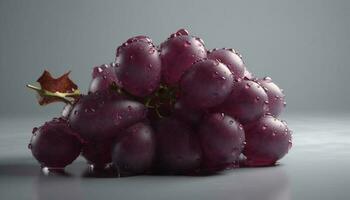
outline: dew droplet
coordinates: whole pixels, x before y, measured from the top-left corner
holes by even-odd
[[[273,80],[269,77],[267,76],[263,78],[263,80],[267,81],[271,81]]]
[[[251,87],[251,83],[247,83],[245,86],[246,89],[249,89]]]
[[[127,107],[129,111],[132,111],[132,106],[128,105],[130,106]]]
[[[32,149],[32,144],[30,142],[28,145],[28,149]]]
[[[267,128],[266,124],[265,126],[264,124],[262,127],[262,130],[266,130]]]
[[[32,135],[33,134],[38,131],[38,127],[34,127],[32,131]]]
[[[185,47],[187,47],[191,45],[191,42],[187,41],[185,41],[184,46]]]

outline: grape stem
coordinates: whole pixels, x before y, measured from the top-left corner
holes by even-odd
[[[71,93],[53,92],[51,92],[49,91],[33,85],[27,84],[26,87],[35,91],[42,97],[53,97],[58,98],[64,101],[65,103],[74,104],[75,100],[77,100],[73,97],[80,96],[80,91],[77,89],[75,90]]]

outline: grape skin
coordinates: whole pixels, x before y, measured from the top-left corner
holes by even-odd
[[[62,118],[54,118],[54,119],[46,123],[42,126],[38,128],[34,128],[32,137],[28,146],[32,153],[35,158],[41,163],[42,167],[55,168],[63,168],[71,163],[79,156],[81,149],[81,141],[77,134],[71,130],[66,120]]]
[[[277,117],[281,114],[284,109],[286,104],[285,101],[285,96],[280,88],[273,82],[271,78],[267,77],[264,78],[257,81],[264,89],[268,96],[268,102],[269,100],[268,108],[268,112],[272,115],[276,117]]]
[[[145,173],[151,169],[153,163],[155,152],[155,138],[154,133],[151,127],[144,123],[136,123],[123,131],[123,138],[117,142],[113,149],[112,157],[113,161],[113,166],[119,169],[119,171],[124,172],[135,174]]]
[[[245,138],[244,131],[241,124],[231,117],[222,113],[212,113],[214,114],[207,115],[200,125],[198,133],[200,141],[203,154],[203,166],[204,170],[209,171],[215,171],[224,169],[228,167],[234,167],[237,163],[244,146]]]
[[[245,165],[250,166],[270,166],[275,164],[277,160],[281,159],[285,154],[287,154],[292,145],[291,132],[286,123],[270,115],[266,115],[257,120],[244,125],[246,136],[246,144],[243,152],[246,157]]]
[[[120,136],[120,131],[125,128],[137,122],[144,120],[147,114],[147,110],[144,105],[138,102],[126,99],[115,94],[115,97],[108,96],[110,93],[91,94],[81,97],[72,110],[69,116],[69,121],[73,130],[80,134],[82,138],[88,141],[102,141],[118,137]]]
[[[181,80],[180,87],[181,91],[180,96],[180,101],[190,108],[201,109],[209,108],[218,105],[223,102],[232,90],[233,86],[233,75],[225,65],[215,60],[202,60],[195,63],[184,75]]]
[[[246,123],[250,121],[256,120],[262,116],[267,112],[268,97],[266,93],[262,87],[258,84],[253,81],[240,79],[235,81],[233,85],[234,85],[231,93],[223,103],[219,106],[213,109],[213,111],[218,112],[223,112],[235,118],[241,123]]]
[[[116,75],[122,87],[129,93],[139,97],[143,97],[148,95],[155,91],[159,86],[161,75],[161,61],[158,50],[156,49],[154,45],[143,37],[139,38],[135,37],[128,40],[128,41],[118,48],[116,56],[116,62],[118,66],[116,69]]]
[[[216,60],[226,65],[233,74],[235,79],[244,77],[245,70],[245,66],[243,61],[239,55],[232,49],[228,49],[224,48],[222,49],[215,49],[209,52],[208,54],[208,58],[214,60]]]
[[[182,76],[191,66],[194,62],[207,57],[206,49],[201,39],[188,35],[188,30],[179,30],[179,31],[160,45],[160,54],[162,62],[162,81],[166,84],[171,86],[175,86],[180,80]]]

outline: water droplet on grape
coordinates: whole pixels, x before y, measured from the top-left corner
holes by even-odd
[[[152,54],[155,53],[156,50],[154,48],[150,48],[148,52],[150,53],[148,54]]]
[[[127,107],[129,111],[132,111],[132,107],[130,105]]]
[[[265,126],[264,124],[262,127],[262,130],[266,130],[267,128],[266,124]]]
[[[289,151],[292,147],[292,140],[289,140],[288,143],[288,149]]]
[[[267,81],[271,81],[273,80],[269,77],[267,76],[263,78],[263,80]]]
[[[28,149],[32,149],[32,144],[30,142],[28,145]]]
[[[34,127],[32,131],[32,135],[33,134],[38,130],[38,127]]]
[[[283,102],[283,106],[286,107],[287,103],[285,102]]]
[[[189,34],[188,30],[184,29],[181,29],[177,31],[176,34],[179,35],[189,35]]]
[[[245,86],[246,89],[249,89],[251,86],[250,82],[249,84],[248,82]]]
[[[191,42],[187,41],[185,41],[184,46],[185,47],[187,47],[191,45]]]

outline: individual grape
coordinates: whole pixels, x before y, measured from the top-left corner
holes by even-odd
[[[115,74],[116,65],[113,63],[109,64],[111,65],[103,65],[95,67],[94,67],[92,75],[92,79],[90,83],[89,90],[91,93],[99,92],[110,89],[111,85],[116,84],[118,84],[117,78]]]
[[[194,37],[189,35],[188,31],[184,29],[180,29],[174,34],[164,42],[160,46],[160,55],[162,62],[162,81],[166,84],[171,86],[175,86],[180,80],[182,76],[191,66],[194,62],[201,59],[206,58],[206,49],[203,42],[200,38]]]
[[[265,166],[274,165],[276,161],[282,158],[286,154],[287,154],[292,145],[291,131],[288,128],[286,123],[274,117],[269,115],[265,115],[258,120],[249,123],[244,126],[246,137],[246,144],[243,152],[246,157],[246,161],[245,164],[249,166]]]
[[[159,86],[161,75],[161,60],[158,51],[149,38],[143,36],[139,36],[130,39],[119,47],[118,48],[116,54],[116,62],[118,66],[116,69],[116,75],[122,86],[125,90],[131,94],[136,96],[143,97],[148,95],[155,91]]]
[[[209,52],[208,54],[208,58],[214,60],[216,60],[226,65],[233,74],[235,79],[239,78],[243,78],[244,77],[245,67],[243,60],[241,58],[238,53],[234,52],[236,51],[232,49],[222,48],[224,49],[215,49]]]
[[[125,172],[129,173],[138,174],[146,172],[150,170],[153,163],[155,152],[155,137],[153,131],[151,127],[143,123],[136,123],[123,131],[123,138],[114,146],[112,155],[113,161],[113,166],[117,167],[121,172]]]
[[[180,83],[180,88],[181,92],[180,97],[180,101],[190,108],[202,109],[212,107],[218,105],[223,102],[232,90],[233,86],[233,75],[225,65],[215,60],[201,60],[203,61],[196,62],[183,76]]]
[[[245,138],[244,131],[241,124],[231,117],[222,113],[214,113],[205,117],[203,121],[201,122],[198,133],[201,146],[202,149],[203,165],[204,170],[208,171],[212,171],[221,170],[228,167],[233,167],[237,165],[239,158],[244,146]]]
[[[84,145],[82,149],[82,155],[88,162],[88,163],[92,165],[94,169],[105,169],[108,164],[112,162],[112,149],[115,142],[112,138],[108,140],[95,142],[96,141],[89,142],[85,144]]]
[[[237,79],[234,83],[233,89],[231,93],[221,105],[212,110],[218,112],[223,112],[233,117],[243,124],[249,121],[255,120],[264,115],[267,110],[268,98],[267,94],[261,86],[253,81],[247,80]]]
[[[187,125],[180,121],[176,119],[172,118],[163,118],[157,123],[156,128],[157,151],[157,155],[158,163],[161,169],[169,173],[173,173],[180,174],[189,173],[194,171],[200,167],[201,159],[201,151],[200,146],[198,140],[192,131]]]
[[[42,126],[38,128],[34,128],[32,137],[28,146],[31,151],[33,155],[43,167],[54,168],[63,168],[68,165],[72,163],[79,155],[81,150],[81,141],[76,133],[71,130],[66,120],[62,118],[55,118],[51,121],[47,122]]]
[[[112,92],[99,93],[91,94],[81,97],[72,110],[69,117],[69,121],[72,128],[81,135],[81,137],[88,141],[103,141],[120,136],[119,135],[121,130],[137,122],[144,120],[147,114],[147,110],[144,105],[138,102],[126,99],[115,92],[111,91]]]
[[[264,89],[268,96],[268,102],[269,100],[268,108],[268,112],[274,116],[277,117],[281,114],[286,104],[285,99],[285,95],[284,95],[282,90],[274,83],[270,77],[266,77],[262,79],[257,81]]]

